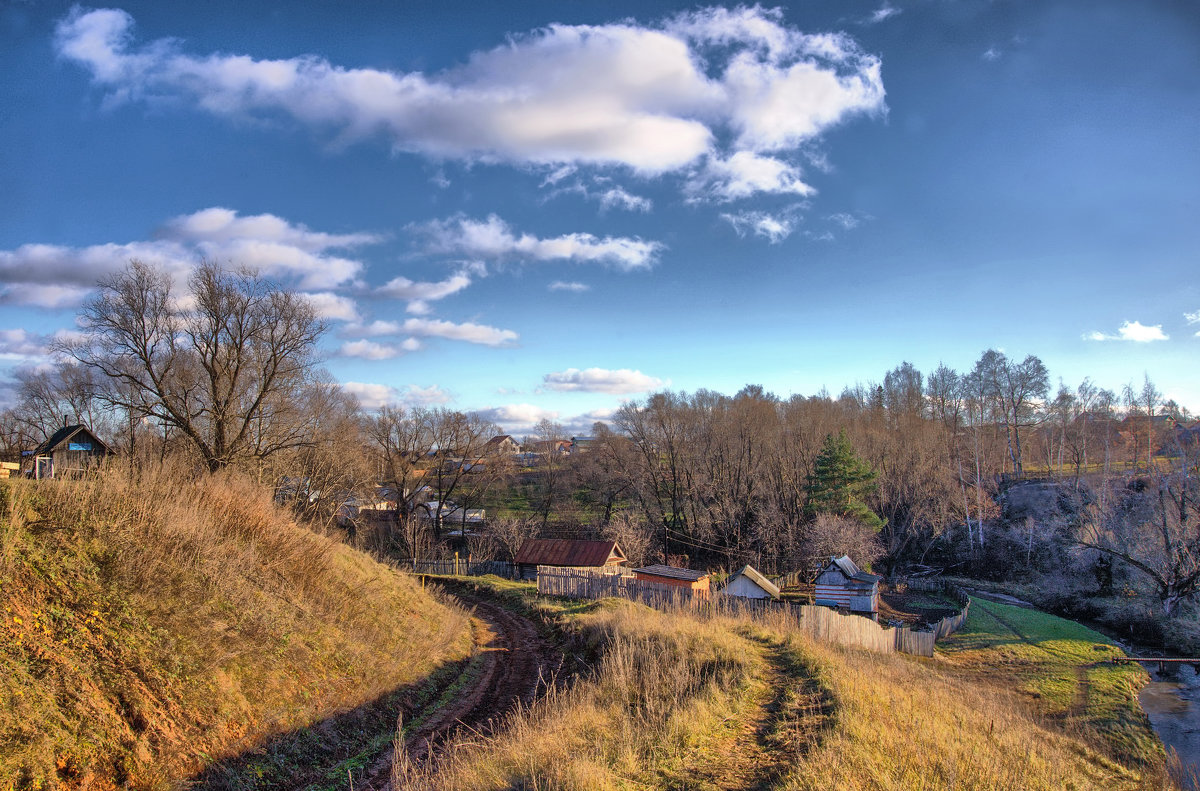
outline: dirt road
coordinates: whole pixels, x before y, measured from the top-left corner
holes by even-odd
[[[407,735],[406,748],[412,760],[424,760],[433,752],[435,759],[439,749],[464,732],[488,733],[518,702],[528,705],[552,683],[563,662],[563,654],[541,635],[532,621],[464,589],[451,592],[465,608],[475,611],[476,653],[457,680],[461,687],[453,690],[447,700],[434,700],[423,710],[411,712],[405,719],[418,725]],[[390,790],[390,751],[371,766],[368,778],[355,783],[355,789]]]

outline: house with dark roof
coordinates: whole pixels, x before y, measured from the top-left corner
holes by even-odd
[[[780,599],[780,589],[750,565],[746,565],[726,580],[720,591],[721,595],[753,599]]]
[[[520,453],[520,444],[510,435],[505,434],[492,437],[484,446],[482,456],[514,456]]]
[[[536,579],[538,565],[604,570],[609,569],[614,571],[628,561],[616,541],[560,539],[527,539],[521,546],[516,555],[515,561],[522,579]]]
[[[831,557],[822,563],[814,578],[816,604],[845,609],[855,612],[870,613],[877,617],[878,609],[880,576],[861,571],[849,557],[844,555],[840,557]]]
[[[655,564],[642,568],[634,569],[634,575],[637,580],[686,589],[695,592],[703,592],[707,593],[710,589],[710,575],[706,572],[669,566],[661,564]]]
[[[113,454],[112,450],[85,425],[77,424],[62,427],[29,454],[30,464],[28,474],[35,479],[52,478],[80,474],[93,467],[108,456]]]

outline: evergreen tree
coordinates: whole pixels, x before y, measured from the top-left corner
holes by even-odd
[[[874,487],[876,474],[869,464],[857,456],[843,429],[836,437],[828,435],[815,462],[813,471],[807,478],[807,511],[810,516],[825,513],[854,519],[877,530],[882,529],[884,523],[866,504],[863,499]]]

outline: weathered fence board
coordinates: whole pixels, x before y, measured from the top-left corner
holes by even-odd
[[[762,600],[752,600],[693,591],[672,586],[643,581],[616,573],[557,567],[539,566],[537,580],[539,594],[573,598],[598,598],[613,596],[630,599],[666,611],[684,609],[711,616],[748,617],[801,632],[818,641],[861,648],[885,653],[895,651],[932,657],[934,644],[941,630],[919,631],[905,627],[895,628],[883,627],[871,619],[842,613],[828,607]]]
[[[458,575],[477,576],[492,574],[508,579],[515,579],[516,571],[514,564],[504,561],[472,561],[465,558],[429,560],[405,559],[397,561],[398,567],[402,570],[420,574]]]

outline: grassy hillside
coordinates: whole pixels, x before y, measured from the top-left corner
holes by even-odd
[[[513,718],[512,727],[492,739],[462,746],[435,768],[401,762],[396,771],[403,788],[454,789],[554,788],[559,789],[679,788],[712,789],[939,789],[1020,790],[1169,788],[1162,757],[1132,696],[1138,671],[1095,666],[1088,702],[1076,710],[1074,692],[1067,712],[1044,708],[1048,693],[1035,697],[1036,688],[1057,688],[1063,672],[1075,679],[1078,666],[1109,656],[1112,649],[1095,651],[1093,634],[1072,632],[1073,624],[1052,618],[1032,640],[1056,638],[1061,643],[1024,651],[1061,651],[1063,655],[1012,677],[982,669],[1009,663],[1012,638],[989,645],[985,611],[954,649],[931,660],[829,647],[769,624],[729,619],[701,620],[684,613],[667,614],[611,599],[589,605],[539,600],[578,641],[600,653],[592,676]],[[496,582],[507,597],[521,586]]]
[[[470,651],[470,623],[464,612],[435,600],[409,580],[361,554],[291,523],[260,488],[230,475],[197,480],[159,472],[134,479],[115,471],[90,480],[0,483],[0,561],[0,789],[85,788],[166,788],[223,758],[254,750],[266,737],[299,729],[419,680]]]

